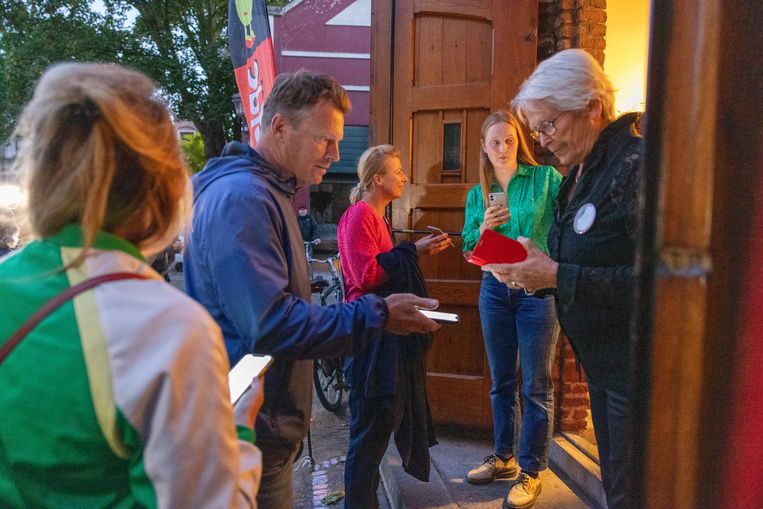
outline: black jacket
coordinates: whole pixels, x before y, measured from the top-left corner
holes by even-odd
[[[415,333],[404,337],[385,331],[383,340],[369,343],[362,353],[354,357],[352,364],[351,385],[359,384],[366,398],[391,397],[404,399],[394,406],[401,415],[395,415],[395,422],[401,422],[395,432],[395,442],[401,457],[404,470],[421,481],[428,481],[430,466],[429,446],[437,444],[426,394],[426,373],[424,357],[431,344],[432,335]],[[390,251],[377,255],[377,260],[388,276],[387,280],[372,292],[384,298],[392,293],[413,293],[422,297],[427,297],[425,281],[418,264],[418,258],[415,245],[410,242],[402,242]]]
[[[310,242],[318,238],[317,229],[317,225],[315,220],[311,214],[304,216],[305,217],[297,215],[297,220],[298,224],[302,237],[305,242]]]
[[[604,129],[584,163],[584,171],[568,203],[569,190],[575,185],[574,170],[563,181],[557,201],[554,222],[549,233],[550,256],[559,263],[556,294],[558,318],[588,376],[595,382],[627,388],[629,356],[629,331],[634,288],[633,268],[636,244],[638,200],[642,143],[640,132],[640,114],[625,114]],[[575,233],[574,221],[579,209],[586,204],[592,204],[596,210],[595,220],[589,230],[583,233]]]

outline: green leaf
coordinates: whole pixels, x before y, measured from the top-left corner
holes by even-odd
[[[337,503],[344,498],[345,493],[341,488],[331,492],[320,500],[325,505],[333,505]]]

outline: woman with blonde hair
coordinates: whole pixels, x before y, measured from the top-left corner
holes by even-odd
[[[429,473],[429,446],[436,444],[426,399],[424,356],[432,338],[427,334],[411,334],[403,341],[392,333],[385,332],[385,338],[372,342],[352,359],[350,371],[350,442],[345,469],[345,508],[350,509],[371,509],[379,506],[376,494],[379,483],[378,469],[392,433],[396,432],[396,443],[404,459],[403,466],[409,474],[426,481]],[[426,286],[418,264],[419,255],[435,255],[451,245],[447,234],[426,236],[415,242],[402,241],[395,246],[392,232],[384,210],[394,200],[401,197],[408,179],[402,167],[399,150],[391,145],[378,145],[368,149],[361,155],[358,166],[359,182],[350,193],[351,205],[340,220],[337,235],[346,290],[346,299],[350,302],[368,293],[383,296],[406,291],[426,298]]]
[[[467,481],[473,484],[487,484],[498,478],[513,477],[519,465],[520,472],[507,497],[508,507],[531,507],[540,492],[539,472],[547,468],[548,452],[553,424],[553,388],[550,369],[558,330],[552,295],[513,287],[508,287],[485,271],[481,282],[479,307],[482,329],[492,381],[490,396],[493,418],[494,452],[467,473]],[[553,167],[538,165],[530,152],[517,119],[506,111],[497,111],[487,117],[481,128],[480,183],[468,192],[463,231],[463,251],[473,250],[482,232],[489,228],[514,240],[521,236],[530,237],[547,252],[546,238],[553,218],[553,207],[562,177]],[[518,398],[518,367],[522,373],[521,393],[523,400],[521,413]],[[492,205],[489,199],[491,194],[503,199],[501,204]]]
[[[162,280],[145,260],[174,240],[187,217],[190,202],[188,177],[167,108],[158,100],[155,86],[146,76],[116,65],[69,63],[52,66],[43,74],[20,120],[21,149],[15,164],[25,177],[28,196],[28,223],[36,239],[0,263],[0,370],[0,506],[5,507],[253,507],[261,472],[261,455],[253,443],[253,424],[262,399],[260,382],[232,409],[226,378],[228,363],[219,328],[203,308]]]

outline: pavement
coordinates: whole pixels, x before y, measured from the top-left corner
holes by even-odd
[[[381,509],[457,508],[472,509],[493,509],[504,508],[504,499],[514,479],[500,480],[488,485],[476,486],[468,484],[464,478],[466,472],[492,452],[492,440],[487,431],[437,426],[439,444],[431,448],[432,466],[429,483],[419,482],[403,472],[400,459],[393,444],[389,447],[382,466],[382,484],[379,494]],[[349,438],[347,396],[337,413],[327,412],[314,397],[311,431],[313,457],[316,463],[312,467],[307,458],[307,439],[304,451],[294,467],[295,508],[302,509],[343,507],[343,500],[332,506],[320,502],[325,497],[344,488],[344,467]],[[541,473],[542,491],[534,507],[538,509],[601,509],[604,505],[591,496],[568,475],[563,465],[552,464],[550,468]],[[555,435],[552,450],[559,449],[558,441],[562,441],[563,437]]]

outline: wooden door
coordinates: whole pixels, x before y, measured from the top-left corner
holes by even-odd
[[[373,144],[391,142],[399,148],[410,182],[403,197],[392,204],[393,228],[422,229],[432,224],[448,231],[462,231],[466,193],[478,182],[480,133],[481,123],[491,111],[507,107],[521,83],[534,69],[536,58],[537,0],[374,0],[372,38],[371,140]],[[434,420],[465,425],[489,426],[491,422],[488,394],[490,383],[477,306],[481,273],[479,269],[466,263],[462,257],[460,237],[453,237],[457,249],[450,249],[435,257],[424,257],[421,262],[431,295],[441,300],[441,310],[459,313],[460,325],[443,327],[437,334],[428,358],[428,388]]]

